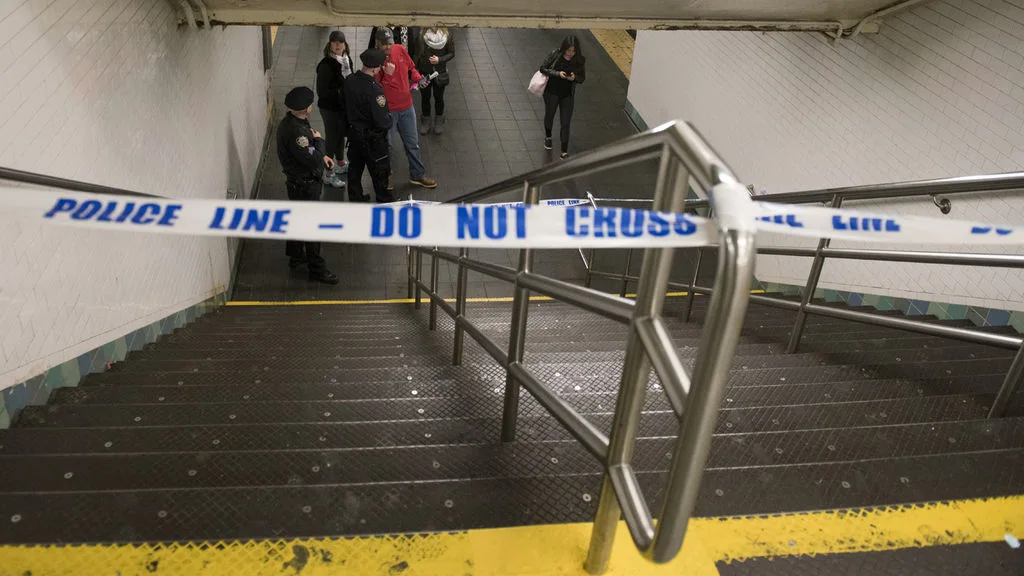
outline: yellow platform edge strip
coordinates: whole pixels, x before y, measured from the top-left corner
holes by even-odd
[[[231,307],[315,306],[373,305],[398,304],[412,304],[416,300],[412,298],[397,298],[393,299],[338,300],[277,301],[229,301],[225,305]],[[470,297],[465,300],[471,302],[483,303],[512,302],[514,297]],[[687,296],[688,292],[668,292],[665,296],[670,298]],[[529,301],[552,301],[552,298],[545,296],[531,296]],[[762,294],[765,290],[752,290],[750,294]],[[636,293],[628,293],[625,298],[636,298]],[[448,297],[445,301],[454,302],[454,297]],[[428,304],[429,300],[425,295],[422,300]],[[702,294],[695,294],[696,297]]]
[[[563,524],[475,530],[468,532],[347,538],[321,538],[193,544],[116,544],[65,546],[0,546],[0,575],[159,574],[177,576],[201,574],[234,575],[295,574],[309,575],[498,576],[580,575],[590,535],[591,524]],[[752,558],[861,552],[957,544],[1003,541],[1005,533],[1020,536],[1024,530],[1024,495],[910,505],[750,517],[702,518],[692,519],[682,553],[673,562],[658,567],[644,560],[635,549],[624,524],[619,525],[609,576],[641,576],[662,574],[716,576],[715,562],[728,562]]]

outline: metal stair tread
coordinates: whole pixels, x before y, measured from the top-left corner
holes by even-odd
[[[20,523],[0,522],[0,541],[11,543],[208,540],[290,537],[455,530],[524,524],[582,522],[594,517],[601,477],[598,473],[527,478],[332,486],[298,486],[65,493],[0,494],[0,517],[20,516]],[[698,516],[747,515],[920,502],[1012,494],[1018,491],[1024,470],[1024,449],[976,453],[790,466],[780,468],[711,470],[703,477],[695,511]],[[637,475],[648,503],[657,503],[663,475],[656,472]],[[981,480],[978,469],[992,470]]]

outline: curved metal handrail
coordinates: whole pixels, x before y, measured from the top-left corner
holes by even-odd
[[[438,306],[455,320],[454,363],[460,363],[463,336],[467,333],[507,370],[502,440],[514,440],[519,385],[524,387],[600,460],[606,472],[586,566],[591,573],[602,573],[608,564],[612,541],[619,519],[624,518],[636,546],[648,559],[662,564],[678,554],[695,501],[717,414],[749,295],[748,285],[756,255],[752,228],[733,229],[743,218],[716,220],[723,249],[719,251],[719,267],[706,325],[701,338],[701,353],[691,379],[687,374],[660,317],[672,262],[672,248],[645,249],[636,298],[632,302],[532,273],[532,250],[521,250],[518,270],[500,267],[469,259],[465,248],[458,257],[434,249],[409,248],[410,294],[418,304],[421,290],[430,296],[430,326],[433,330]],[[522,364],[526,325],[526,304],[531,290],[630,324],[630,328],[611,434],[607,438],[586,428],[585,419],[557,397]],[[652,210],[663,212],[682,212],[691,179],[708,193],[722,215],[730,215],[735,202],[725,202],[715,194],[736,195],[737,176],[692,126],[677,120],[629,138],[452,199],[449,203],[470,203],[513,191],[522,191],[524,204],[537,204],[541,186],[647,160],[660,160]],[[681,417],[674,464],[667,480],[668,491],[655,520],[646,505],[631,464],[651,366],[660,377],[671,406]],[[509,346],[507,354],[465,318],[466,268],[514,283],[515,289]],[[459,269],[455,307],[444,301],[437,293],[438,259],[456,263]],[[429,287],[421,281],[422,254],[432,257]],[[740,193],[742,202],[750,204],[745,189]]]

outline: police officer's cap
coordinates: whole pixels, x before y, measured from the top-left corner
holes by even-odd
[[[308,87],[303,86],[294,88],[286,94],[284,101],[285,105],[288,109],[297,111],[304,110],[313,104],[315,97],[314,92]]]
[[[383,51],[376,49],[369,49],[360,54],[360,58],[364,67],[369,68],[374,68],[382,66],[385,62],[386,56]]]

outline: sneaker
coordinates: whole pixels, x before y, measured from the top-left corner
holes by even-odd
[[[430,133],[433,128],[433,117],[429,116],[421,117],[419,131],[420,135],[426,135]]]
[[[435,120],[434,126],[433,130],[435,135],[441,135],[444,133],[445,117],[443,116],[437,116]]]
[[[410,183],[427,189],[433,189],[437,187],[437,182],[433,179],[432,179],[425,176],[418,179],[410,179]]]
[[[563,152],[560,154],[560,158],[563,159],[563,160],[568,158],[569,156],[568,152]]]
[[[548,137],[547,136],[544,140],[544,148],[547,150],[552,150],[553,146],[552,145],[552,138]]]
[[[323,269],[318,272],[311,271],[309,276],[310,280],[316,281],[322,283],[332,285],[336,285],[340,282],[338,276],[326,269]]]

